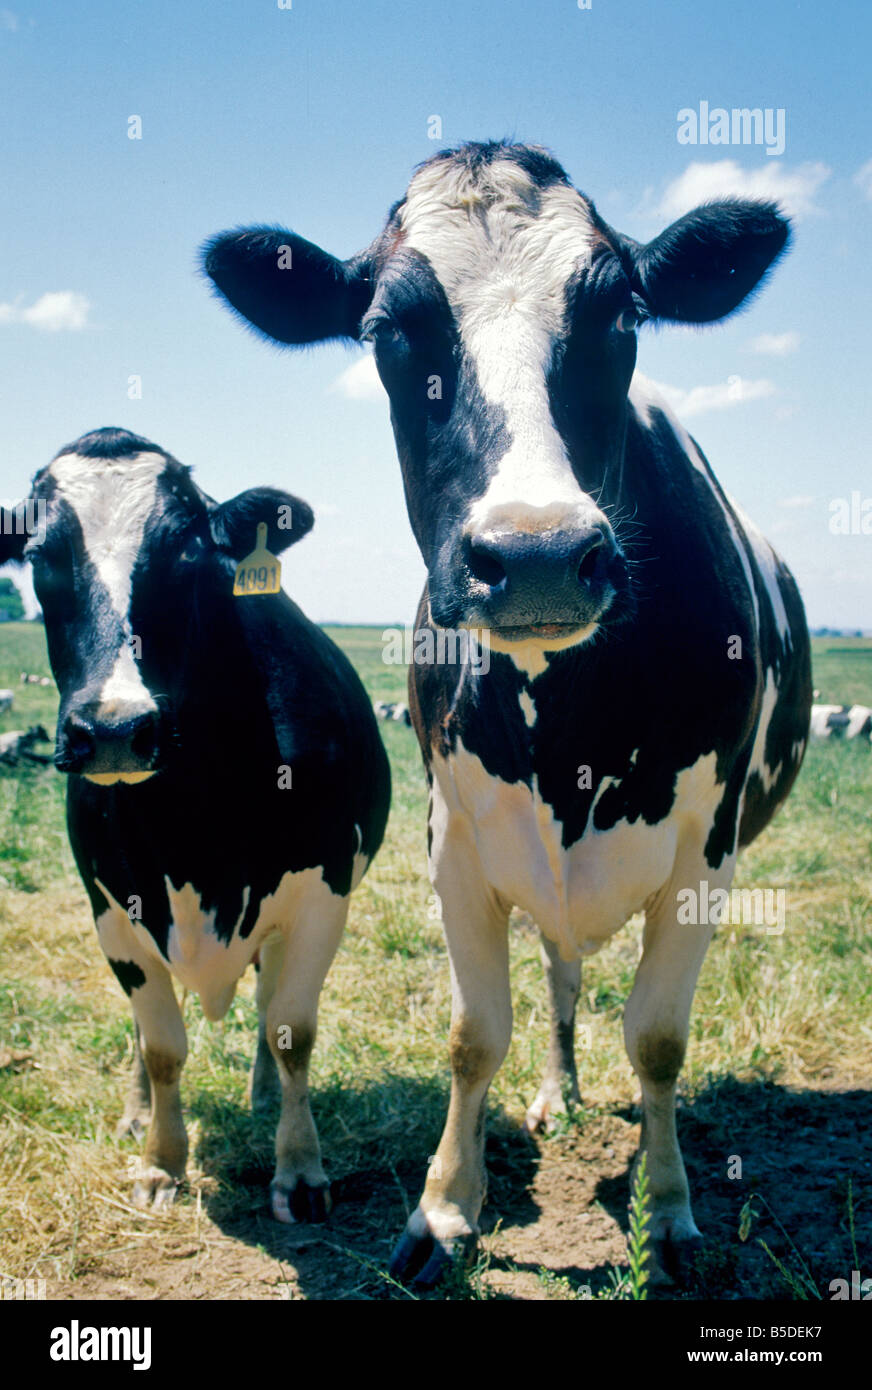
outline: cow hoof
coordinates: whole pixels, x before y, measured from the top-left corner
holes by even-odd
[[[141,1172],[134,1185],[133,1192],[133,1204],[141,1208],[149,1208],[154,1211],[166,1211],[172,1206],[177,1192],[179,1180],[164,1170],[157,1167],[152,1167]]]
[[[553,1080],[544,1081],[531,1105],[527,1110],[525,1118],[525,1127],[529,1133],[534,1134],[538,1132],[553,1133],[571,1117],[571,1106],[581,1105],[581,1098],[576,1081],[567,1077],[562,1085]]]
[[[329,1183],[311,1184],[301,1177],[293,1188],[273,1179],[270,1189],[272,1213],[275,1219],[285,1224],[308,1223],[322,1223],[326,1221],[332,1206]]]
[[[530,1134],[542,1133],[551,1134],[557,1130],[561,1121],[566,1119],[568,1113],[565,1104],[553,1102],[547,1098],[537,1098],[526,1112],[525,1127]]]
[[[548,1101],[537,1097],[526,1112],[525,1121],[525,1128],[531,1135],[547,1130],[549,1124],[551,1107]]]
[[[406,1230],[393,1251],[388,1271],[392,1278],[399,1280],[420,1291],[434,1289],[458,1262],[468,1267],[473,1263],[477,1247],[477,1236],[472,1234],[446,1239],[439,1239],[429,1232],[418,1236]]]

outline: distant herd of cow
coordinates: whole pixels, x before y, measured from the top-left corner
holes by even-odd
[[[444,151],[421,166],[370,246],[344,262],[286,229],[258,226],[211,238],[203,266],[225,304],[270,340],[292,347],[334,338],[370,341],[388,398],[412,526],[428,571],[417,628],[490,631],[489,665],[464,660],[412,665],[408,705],[371,704],[348,660],[284,593],[234,598],[234,572],[261,537],[271,558],[306,534],[314,519],[305,502],[272,488],[253,487],[223,504],[206,495],[171,453],[123,429],[98,429],[66,446],[34,477],[31,494],[0,528],[0,560],[30,560],[60,701],[54,762],[68,777],[69,834],[106,957],[133,1006],[137,1055],[121,1127],[147,1137],[134,1195],[140,1203],[168,1204],[186,1170],[187,1138],[178,1091],[187,1038],[172,979],[199,993],[207,1017],[222,1018],[247,965],[256,965],[259,1030],[251,1090],[254,1109],[280,1101],[271,1207],[280,1222],[324,1219],[330,1195],[307,1095],[320,990],[342,934],[350,897],[382,842],[391,781],[374,714],[414,725],[429,778],[428,853],[452,967],[451,1096],[443,1138],[391,1263],[395,1276],[429,1287],[476,1241],[482,1198],[486,1091],[512,1036],[506,924],[515,905],[539,925],[551,1010],[551,1042],[544,1077],[526,1117],[531,1128],[547,1124],[578,1095],[573,1030],[582,964],[637,910],[646,912],[643,952],[623,1021],[628,1054],[641,1086],[655,1277],[678,1278],[699,1241],[676,1131],[674,1102],[696,979],[716,924],[688,929],[676,916],[679,891],[702,880],[728,890],[738,851],[766,825],[793,785],[809,736],[872,737],[869,709],[812,705],[809,644],[802,604],[789,570],[722,488],[698,446],[635,368],[638,329],[646,322],[713,323],[741,307],[786,248],[790,227],[772,203],[732,200],[702,206],[642,245],[612,229],[541,148],[493,142]],[[36,535],[20,524],[37,502],[46,523]]]

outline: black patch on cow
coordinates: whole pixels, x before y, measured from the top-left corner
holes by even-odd
[[[164,450],[146,439],[121,428],[111,427],[104,427],[81,436],[77,441],[60,448],[54,458],[67,454],[76,454],[81,457],[99,459],[120,459],[129,458],[144,452],[148,452],[166,455]]]
[[[489,165],[504,160],[522,168],[534,184],[541,189],[557,184],[569,185],[569,180],[565,171],[556,159],[546,150],[540,147],[518,144],[506,140],[481,142],[467,142],[458,146],[441,150],[417,166],[416,172],[439,163],[450,163],[459,168],[464,168],[474,176]],[[399,205],[394,205],[393,214]]]
[[[729,199],[698,207],[677,220],[644,247],[623,239],[624,249],[633,248],[624,258],[630,270],[633,288],[653,318],[682,322],[703,323],[723,319],[741,306],[747,307],[788,245],[791,226],[774,203]]]
[[[34,588],[43,612],[49,658],[60,696],[56,764],[61,771],[69,770],[63,731],[71,703],[95,699],[113,669],[127,638],[121,617],[113,606],[109,593],[86,550],[79,520],[73,507],[58,492],[50,475],[38,476],[33,490],[36,497],[47,501],[46,539],[25,551],[33,566]]]
[[[281,227],[259,226],[220,233],[207,241],[201,251],[203,268],[216,290],[243,322],[259,333],[283,344],[295,345],[337,337],[356,337],[361,319],[369,303],[371,292],[366,258],[356,257],[343,262],[295,233]]]
[[[210,516],[210,528],[215,541],[239,561],[254,548],[258,525],[261,521],[267,525],[266,546],[272,553],[279,554],[302,538],[311,530],[314,523],[314,514],[307,503],[276,488],[261,487],[250,489],[225,503],[216,505]]]
[[[773,780],[767,792],[756,770],[747,778],[738,842],[740,848],[750,843],[768,823],[789,792],[798,773],[807,742],[809,713],[812,697],[810,641],[802,601],[792,574],[773,551],[772,557],[778,589],[787,618],[788,636],[786,642],[780,635],[770,591],[763,576],[755,550],[739,518],[695,440],[694,445],[725,511],[731,516],[751,571],[759,616],[757,628],[757,662],[760,674],[759,708],[768,670],[773,672],[777,694],[764,745],[764,761]],[[739,758],[724,801],[730,805],[730,817],[723,821],[723,803],[718,818],[729,830],[732,826],[732,810],[742,792],[737,770],[750,762],[750,746]],[[717,820],[709,845],[716,845]]]
[[[140,987],[146,983],[146,975],[135,962],[119,960],[107,957],[108,962],[119,983],[127,996],[131,996],[133,990]]]

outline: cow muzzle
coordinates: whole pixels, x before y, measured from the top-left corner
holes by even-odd
[[[110,720],[99,717],[95,709],[84,706],[69,710],[60,728],[55,756],[55,765],[62,772],[81,775],[100,785],[112,785],[119,782],[131,784],[146,780],[158,770],[162,750],[161,721],[160,711],[155,709],[120,711]]]
[[[608,523],[604,519],[588,526],[552,531],[489,530],[465,538],[465,557],[472,624],[489,628],[494,645],[533,641],[559,647],[589,638],[609,608],[624,578],[625,564]]]

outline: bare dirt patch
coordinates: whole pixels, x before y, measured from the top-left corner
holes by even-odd
[[[651,1291],[654,1298],[756,1299],[792,1297],[773,1255],[790,1271],[800,1271],[799,1255],[824,1299],[834,1278],[849,1278],[855,1257],[847,1212],[849,1179],[856,1251],[864,1276],[872,1272],[872,1090],[789,1090],[766,1081],[716,1081],[680,1108],[679,1123],[697,1220],[708,1241],[687,1288]],[[387,1299],[408,1297],[384,1277],[390,1249],[417,1194],[424,1167],[408,1164],[393,1170],[358,1170],[333,1184],[334,1212],[326,1226],[282,1228],[267,1214],[267,1169],[235,1170],[250,1195],[250,1210],[242,1213],[238,1189],[231,1205],[221,1192],[224,1173],[196,1175],[176,1214],[162,1221],[153,1217],[128,1247],[112,1252],[71,1280],[51,1283],[50,1296],[62,1299]],[[634,1107],[587,1112],[561,1136],[532,1140],[504,1116],[495,1116],[487,1152],[490,1189],[484,1222],[483,1257],[469,1286],[448,1291],[448,1296],[533,1300],[569,1297],[586,1286],[595,1294],[612,1286],[610,1270],[624,1263],[629,1171],[639,1134],[637,1113]],[[737,1236],[742,1206],[755,1191],[759,1213],[745,1242]],[[726,1175],[739,1158],[742,1177]]]

